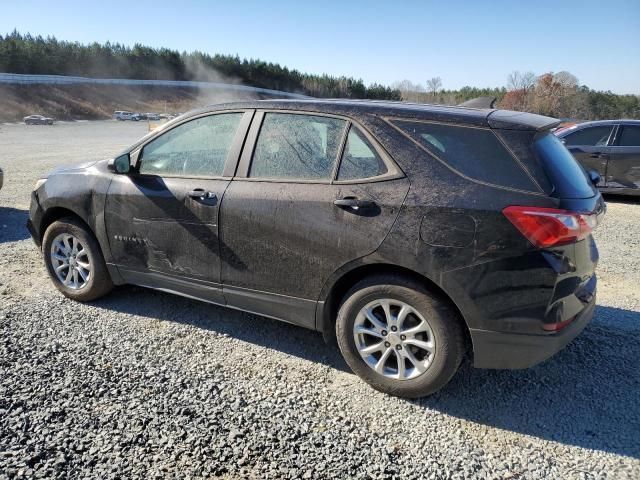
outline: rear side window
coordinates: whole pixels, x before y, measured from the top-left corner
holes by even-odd
[[[564,136],[564,144],[571,146],[606,146],[613,126],[597,126],[595,127],[585,128]]]
[[[345,180],[364,179],[379,176],[385,174],[388,170],[384,162],[370,143],[362,133],[355,127],[351,127],[338,173],[338,180]]]
[[[293,114],[266,113],[257,140],[248,176],[254,178],[275,179],[331,180],[346,125],[345,121],[329,117]]]
[[[640,126],[625,125],[623,128],[618,145],[621,146],[640,146]]]
[[[595,191],[586,173],[559,139],[551,133],[548,133],[534,141],[534,150],[538,155],[544,166],[546,172],[550,180],[554,186],[553,196],[561,198],[589,198],[595,195]]]
[[[487,129],[408,121],[394,121],[393,123],[424,147],[433,155],[461,174],[475,180],[493,185],[514,188],[531,191],[539,191],[530,177],[507,150],[491,130]]]

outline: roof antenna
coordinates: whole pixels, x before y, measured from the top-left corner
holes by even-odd
[[[493,109],[498,98],[491,96],[482,96],[478,97],[465,101],[457,106],[465,107],[487,109]]]

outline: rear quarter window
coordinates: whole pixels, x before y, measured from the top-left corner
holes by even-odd
[[[560,140],[553,133],[546,133],[535,140],[533,148],[544,166],[546,172],[554,188],[552,195],[559,198],[589,198],[595,195],[595,190],[585,171],[575,159]]]
[[[347,137],[347,141],[338,173],[337,180],[344,180],[365,179],[383,175],[388,172],[386,165],[366,138],[360,133],[356,127],[351,127]]]
[[[505,147],[490,129],[411,121],[393,120],[392,124],[399,128],[425,149],[432,155],[460,174],[474,180],[495,186],[504,187],[536,192],[541,192],[539,188],[518,161]]]

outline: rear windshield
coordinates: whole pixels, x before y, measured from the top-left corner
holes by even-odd
[[[392,122],[425,148],[434,156],[445,163],[456,171],[471,179],[497,186],[501,186],[536,192],[540,191],[530,177],[507,150],[490,129],[467,127],[434,123],[398,120]]]
[[[553,196],[560,198],[589,198],[595,195],[595,190],[585,171],[558,138],[551,133],[547,133],[534,142],[534,149],[544,166],[547,174],[554,187]]]

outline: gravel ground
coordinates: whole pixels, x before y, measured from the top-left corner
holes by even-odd
[[[25,229],[30,191],[36,179],[56,165],[110,156],[145,133],[146,124],[91,122],[39,127],[0,125],[0,165],[5,171],[5,186],[0,192],[0,477],[171,478],[221,477],[226,478],[520,478],[543,479],[640,478],[640,344],[637,337],[640,332],[640,203],[610,198],[608,216],[596,235],[601,253],[599,305],[593,323],[564,351],[536,368],[523,371],[483,371],[464,366],[448,387],[428,399],[403,401],[374,391],[349,372],[336,349],[325,346],[319,334],[267,319],[140,288],[124,287],[88,306],[65,299],[49,284],[42,262]]]

